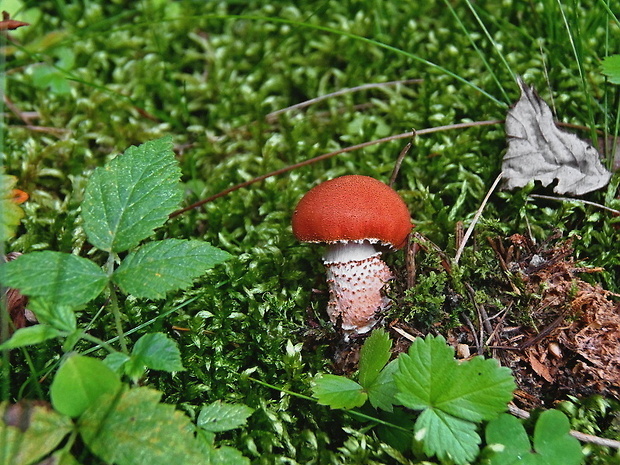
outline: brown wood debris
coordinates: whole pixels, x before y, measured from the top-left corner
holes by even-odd
[[[569,394],[578,396],[599,393],[620,398],[620,305],[611,299],[614,295],[597,284],[591,284],[580,278],[582,273],[601,272],[596,268],[587,268],[577,265],[572,256],[572,244],[570,239],[552,247],[549,243],[537,246],[524,236],[514,235],[509,238],[507,247],[499,245],[496,240],[493,245],[513,286],[521,290],[521,297],[527,304],[520,315],[513,315],[512,322],[518,329],[515,335],[515,326],[511,327],[509,332],[502,330],[496,332],[498,338],[492,343],[505,349],[499,353],[503,363],[513,369],[520,388],[529,395],[525,396],[532,404],[525,402],[527,407],[538,407]]]

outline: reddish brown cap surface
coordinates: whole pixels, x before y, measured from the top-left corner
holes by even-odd
[[[293,215],[292,222],[293,232],[298,239],[307,242],[324,242],[328,243],[346,240],[355,240],[374,239],[397,248],[402,247],[412,227],[408,207],[394,190],[382,182],[370,177],[358,175],[347,175],[327,181],[311,189],[300,201]]]

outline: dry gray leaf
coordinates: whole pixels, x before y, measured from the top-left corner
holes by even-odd
[[[558,183],[553,190],[558,194],[570,193],[578,196],[600,188],[609,182],[611,175],[603,166],[598,153],[594,147],[572,134],[559,129],[555,124],[550,108],[537,94],[533,88],[528,86],[519,77],[518,82],[521,90],[521,96],[517,103],[508,111],[506,119],[506,132],[508,140],[508,150],[504,157],[502,168],[503,176],[506,180],[504,188],[511,189],[524,186],[532,180],[540,181],[545,187],[557,179]]]

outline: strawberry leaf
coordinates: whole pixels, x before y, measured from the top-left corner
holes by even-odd
[[[509,369],[500,367],[495,360],[478,357],[466,362],[458,363],[454,358],[454,350],[445,344],[445,338],[429,336],[425,339],[418,338],[411,346],[408,353],[399,357],[399,368],[394,377],[399,391],[396,396],[403,406],[422,412],[415,425],[416,438],[422,441],[424,452],[444,460],[448,458],[458,464],[464,464],[476,457],[480,438],[476,432],[476,422],[494,418],[505,409],[512,396],[515,385]]]
[[[329,406],[333,409],[349,409],[362,406],[366,401],[368,396],[364,391],[361,385],[354,381],[344,377],[328,374],[324,374],[317,379],[314,389],[314,394],[317,398],[319,404]]]
[[[363,387],[368,388],[373,384],[388,361],[390,357],[391,341],[388,334],[384,331],[379,329],[374,331],[366,340],[360,351],[359,372],[359,382]]]

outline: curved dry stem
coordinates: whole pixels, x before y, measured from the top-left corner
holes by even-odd
[[[270,122],[274,121],[279,115],[290,111],[302,109],[327,99],[339,96],[346,94],[375,88],[379,88],[398,85],[399,84],[415,84],[423,82],[423,79],[410,79],[406,80],[399,80],[380,83],[370,83],[348,88],[344,88],[337,91],[320,96],[270,113],[266,115],[265,119]]]

